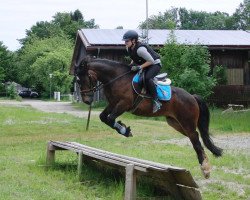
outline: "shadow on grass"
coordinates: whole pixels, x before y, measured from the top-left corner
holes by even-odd
[[[114,191],[115,190],[121,190],[120,192],[118,191],[117,194],[121,192],[124,196],[125,184],[125,169],[123,168],[118,169],[110,166],[110,165],[97,162],[98,161],[90,161],[92,162],[85,163],[82,170],[82,173],[79,178],[79,182],[92,189],[101,190],[105,193],[109,194],[110,190]],[[137,200],[173,200],[173,199],[168,192],[156,185],[152,179],[148,177],[140,176],[137,180]],[[77,165],[72,163],[55,163],[49,170],[61,171],[62,172],[69,175],[73,173],[73,174],[77,174]]]

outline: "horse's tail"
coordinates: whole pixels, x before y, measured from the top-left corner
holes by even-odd
[[[209,131],[210,113],[208,107],[205,102],[201,97],[197,95],[193,95],[197,102],[198,103],[200,112],[198,122],[198,128],[200,132],[201,136],[202,139],[205,146],[217,157],[222,156],[222,154],[223,150],[220,148],[215,146],[211,138],[210,139]]]

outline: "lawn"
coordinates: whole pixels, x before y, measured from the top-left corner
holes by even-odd
[[[90,167],[85,167],[81,183],[78,181],[77,170],[77,157],[73,152],[58,151],[56,155],[56,165],[49,169],[45,167],[46,152],[46,145],[49,140],[74,141],[105,150],[126,155],[172,165],[185,168],[189,170],[200,187],[203,199],[212,200],[224,199],[226,200],[249,199],[250,193],[250,153],[245,149],[226,149],[222,158],[214,158],[210,152],[206,150],[213,168],[210,180],[205,180],[201,173],[194,150],[190,145],[180,145],[168,142],[172,140],[183,140],[183,136],[172,129],[160,118],[155,120],[135,117],[129,114],[120,117],[124,123],[132,127],[134,137],[126,138],[121,136],[101,122],[98,117],[92,117],[89,131],[85,132],[86,119],[79,118],[64,114],[43,113],[28,107],[16,107],[0,106],[0,114],[0,192],[0,199],[8,200],[17,199],[91,199],[107,199],[112,200],[123,199],[124,187],[124,179],[109,171],[101,172],[97,169]],[[245,136],[250,136],[250,112],[221,115],[221,111],[214,108],[211,112],[211,130],[215,137]],[[142,199],[148,199],[159,195],[149,184],[139,183],[138,196]]]

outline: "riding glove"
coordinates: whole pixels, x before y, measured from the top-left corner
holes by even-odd
[[[131,71],[137,71],[143,68],[140,66],[132,66],[131,69]]]

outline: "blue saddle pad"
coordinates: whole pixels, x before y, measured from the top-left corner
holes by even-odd
[[[157,95],[159,99],[160,100],[167,101],[171,99],[171,86],[169,85],[164,85],[156,84]],[[138,84],[140,80],[140,75],[137,73],[133,78],[132,82],[135,83],[137,83]]]

